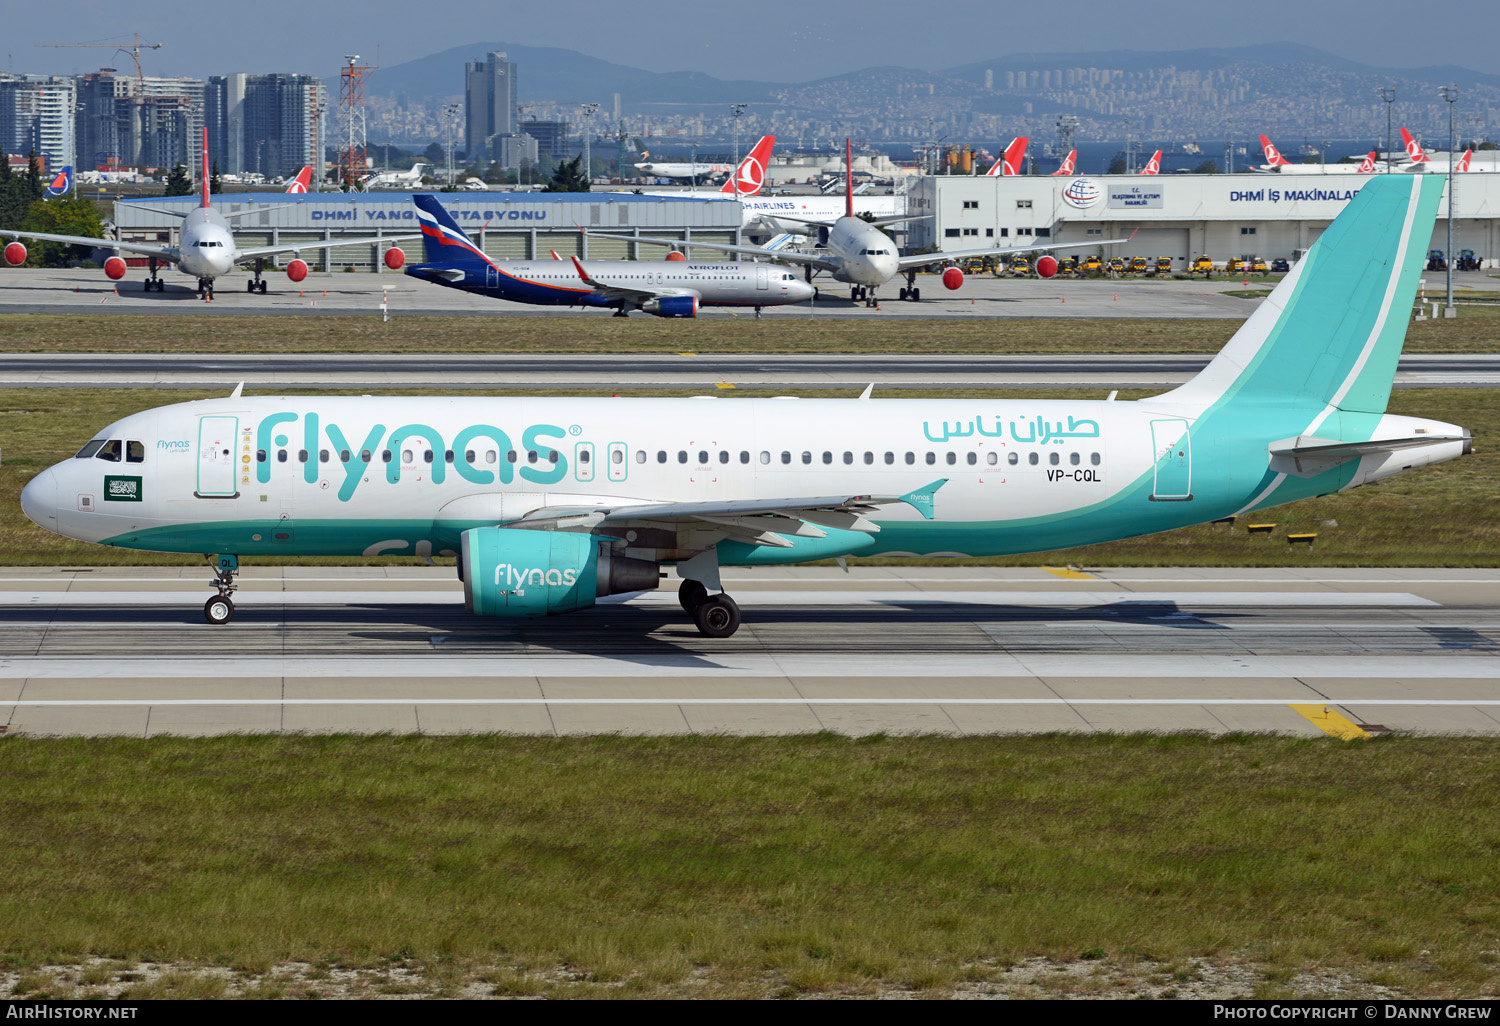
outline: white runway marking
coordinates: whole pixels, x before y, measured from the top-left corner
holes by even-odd
[[[1118,698],[943,698],[924,696],[918,697],[848,698],[787,697],[765,698],[414,698],[196,699],[78,700],[24,700],[0,702],[0,706],[38,707],[247,706],[437,706],[460,705],[493,706],[642,706],[702,705],[706,706],[899,705],[1002,706],[1013,705],[1054,706],[1282,706],[1291,704],[1368,705],[1416,707],[1500,706],[1500,699],[1393,699],[1381,698],[1293,697],[1269,699],[1249,698]]]
[[[740,606],[842,606],[866,604],[923,605],[1065,606],[1138,604],[1240,606],[1439,606],[1438,602],[1406,592],[1254,591],[1110,591],[1088,590],[1047,591],[887,590],[862,589],[855,591],[748,590],[731,592]],[[240,590],[232,596],[236,606],[462,605],[461,590],[363,590],[352,588],[340,591],[296,591]],[[35,608],[39,606],[199,606],[211,592],[206,588],[192,591],[0,591],[0,606]],[[676,592],[665,590],[643,594],[608,596],[597,601],[601,605],[626,604],[678,606]]]

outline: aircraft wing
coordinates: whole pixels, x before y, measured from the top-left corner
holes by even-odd
[[[153,257],[175,263],[179,258],[179,250],[154,244],[121,242],[105,238],[81,237],[0,229],[0,237],[13,239],[22,238],[63,243],[119,251]]]
[[[765,213],[758,216],[769,220],[788,221],[816,226],[831,228],[838,217],[826,219],[807,218],[771,213]],[[876,227],[892,224],[930,218],[934,215],[893,215],[889,216],[871,218],[866,223]]]
[[[1128,242],[1133,236],[1104,240],[1092,240],[1084,242],[1013,246],[1007,247],[975,249],[903,256],[899,258],[899,270],[906,270],[957,259],[1054,250],[1100,246]]]
[[[621,235],[598,232],[588,232],[597,237],[675,247],[700,247],[726,252],[744,253],[761,256],[773,261],[806,264],[825,270],[835,270],[840,266],[838,262],[825,257],[793,252],[785,252],[762,247],[728,244],[721,244],[682,240]]]
[[[843,495],[750,500],[633,504],[615,507],[542,507],[506,527],[550,530],[593,530],[603,526],[621,528],[630,526],[679,528],[690,526],[705,528],[720,536],[773,547],[790,547],[792,543],[781,536],[826,537],[825,528],[873,534],[880,528],[867,517],[882,506],[906,502],[927,519],[932,519],[934,495],[948,480],[940,479],[905,495]]]
[[[346,246],[401,242],[421,238],[421,234],[406,234],[398,236],[372,237],[357,239],[338,239],[261,247],[245,250],[237,250],[234,256],[235,262],[282,253],[294,253],[304,250],[315,250]]]
[[[607,283],[596,279],[587,272],[583,264],[576,256],[572,260],[582,282],[608,298],[643,302],[650,299],[675,296],[696,296],[699,294],[689,289],[676,288],[648,289]]]

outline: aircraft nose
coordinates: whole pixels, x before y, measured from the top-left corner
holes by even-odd
[[[47,469],[33,477],[22,490],[20,501],[23,513],[35,524],[49,530],[56,530],[59,490],[56,475],[52,469]]]
[[[794,298],[800,301],[804,301],[812,298],[816,293],[816,287],[806,281],[798,280],[789,283],[789,290]]]

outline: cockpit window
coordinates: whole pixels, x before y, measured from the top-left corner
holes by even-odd
[[[96,454],[96,458],[117,463],[121,461],[122,456],[123,444],[119,439],[106,441]]]
[[[94,439],[85,444],[83,448],[79,450],[75,457],[79,459],[84,459],[93,457],[99,449],[105,444],[106,439]]]
[[[129,440],[126,444],[126,461],[130,463],[140,463],[144,462],[145,456],[145,447],[143,443],[137,440]]]

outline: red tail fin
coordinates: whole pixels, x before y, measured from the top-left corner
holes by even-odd
[[[304,166],[296,177],[290,184],[286,191],[290,194],[308,193],[309,189],[312,172],[312,166]]]
[[[1260,135],[1259,139],[1262,145],[1267,165],[1272,166],[1284,166],[1290,164],[1279,152],[1273,143],[1264,135]]]
[[[731,179],[725,182],[720,191],[731,194],[737,193],[741,197],[758,195],[763,187],[766,170],[769,164],[776,137],[771,134],[762,137],[740,163]]]
[[[202,129],[203,156],[201,168],[201,208],[210,208],[210,170],[208,140],[208,129],[206,125]]]
[[[987,173],[987,176],[1004,176],[1019,175],[1027,146],[1029,142],[1029,137],[1017,137],[1006,148]]]
[[[1423,163],[1427,161],[1427,155],[1419,143],[1414,139],[1406,128],[1402,127],[1400,131],[1405,149],[1412,163]]]
[[[1363,160],[1357,169],[1357,173],[1365,174],[1374,172],[1377,166],[1377,151],[1372,150]]]
[[[853,206],[852,161],[852,142],[846,137],[846,216],[854,217]]]
[[[1068,175],[1075,174],[1077,150],[1070,150],[1069,154],[1063,160],[1058,170],[1052,173],[1053,176]]]
[[[1140,173],[1143,175],[1157,175],[1160,171],[1162,150],[1157,150],[1150,159]]]
[[[1473,150],[1467,148],[1454,168],[1455,172],[1461,173],[1469,171],[1472,154]]]

